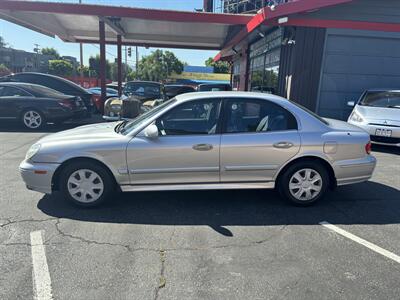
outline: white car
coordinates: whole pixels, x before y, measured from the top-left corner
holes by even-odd
[[[372,143],[400,147],[400,90],[393,90],[376,89],[365,91],[357,102],[348,102],[348,105],[354,107],[352,112],[349,117],[348,122],[362,128],[370,134]]]

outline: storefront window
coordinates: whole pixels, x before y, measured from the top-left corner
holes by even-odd
[[[282,38],[282,29],[277,29],[267,34],[267,35],[263,38],[254,43],[250,47],[250,58],[249,87],[251,91],[255,91],[276,94],[278,85],[279,66],[280,58],[280,50]]]

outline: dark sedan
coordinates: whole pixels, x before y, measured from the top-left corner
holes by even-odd
[[[170,99],[178,95],[186,93],[195,92],[196,92],[196,89],[193,87],[188,85],[174,84],[169,84],[165,85],[165,95],[166,95],[168,99]]]
[[[25,83],[14,83],[0,83],[0,119],[15,120],[19,120],[23,126],[29,129],[38,129],[44,126],[47,122],[60,123],[69,119],[84,117],[87,110],[81,98],[76,96],[65,95],[49,88],[38,85]]]
[[[87,108],[87,112],[88,116],[89,116],[93,109],[92,94],[73,82],[63,78],[56,76],[48,74],[31,72],[25,72],[21,73],[18,73],[6,76],[0,78],[0,82],[21,82],[41,85],[57,91],[64,94],[76,96],[81,98]]]

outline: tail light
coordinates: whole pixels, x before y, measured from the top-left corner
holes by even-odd
[[[59,103],[61,106],[72,109],[74,106],[74,104],[68,99],[63,99],[65,100],[61,100]]]
[[[367,154],[371,154],[372,146],[371,142],[368,142],[365,146],[365,150]]]
[[[98,111],[101,112],[103,111],[103,108],[104,104],[102,100],[101,99],[101,95],[92,95],[92,102]]]

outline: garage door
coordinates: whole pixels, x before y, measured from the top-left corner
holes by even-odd
[[[346,106],[347,101],[356,101],[365,89],[376,88],[395,88],[400,89],[400,34],[396,33],[392,33],[346,30],[331,30],[327,30],[327,38],[325,47],[318,102],[318,113],[322,116],[346,120],[352,109]]]

